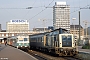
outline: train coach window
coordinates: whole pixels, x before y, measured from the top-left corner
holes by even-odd
[[[27,41],[27,38],[24,38],[24,41]]]
[[[44,41],[44,37],[41,38],[42,42]]]
[[[20,40],[18,41],[22,41],[24,40]]]

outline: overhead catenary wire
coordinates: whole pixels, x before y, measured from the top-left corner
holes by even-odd
[[[87,6],[81,7],[75,7],[71,6],[70,8],[78,8],[77,10],[73,9],[75,10],[69,14],[71,14],[76,12],[82,9],[90,9],[90,6],[89,8],[90,5],[85,5]],[[54,7],[50,7],[48,8],[52,8]],[[49,7],[44,7],[47,8]]]
[[[80,8],[70,13],[71,14],[78,11],[82,9],[90,9],[88,6],[90,5],[87,5],[87,6]]]
[[[35,15],[30,19],[29,20],[33,19],[35,17],[47,9],[44,5],[44,9],[40,11],[40,12]],[[51,4],[52,3],[53,3],[54,0],[51,1],[51,3],[50,3],[49,3],[47,7],[49,7]],[[35,23],[35,22],[34,21],[34,23]]]
[[[25,15],[23,18],[25,18],[25,16],[27,16],[30,11],[30,9]],[[36,0],[32,3],[32,5],[33,7],[36,2]]]
[[[29,20],[33,19],[36,16],[43,12],[43,11],[47,9],[46,7],[38,13],[29,19]],[[79,7],[70,7],[70,8],[80,8],[74,11],[69,14],[79,11],[80,9],[83,9]],[[26,9],[26,8],[0,8],[0,9]],[[88,5],[82,8],[88,7],[90,5],[88,4]],[[55,0],[52,0],[51,3],[49,3],[49,5],[47,7]],[[32,6],[32,8],[39,8],[39,7],[34,7]],[[32,5],[34,5],[36,2],[35,0],[34,3]],[[41,6],[41,7],[44,7],[44,6]],[[87,0],[88,1],[88,0]],[[87,2],[88,3],[88,2]],[[88,9],[88,8],[87,9]],[[27,14],[26,14],[27,15]]]
[[[33,19],[35,17],[47,9],[48,8],[45,8],[42,10],[31,18],[29,20]],[[51,3],[55,0],[52,0],[50,4],[49,2],[49,5],[47,7],[51,5]]]

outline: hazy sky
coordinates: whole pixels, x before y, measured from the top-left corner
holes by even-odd
[[[43,27],[44,25],[43,21],[41,20],[44,19],[45,19],[45,24],[46,28],[48,26],[52,26],[53,24],[53,8],[44,8],[47,7],[53,7],[55,4],[55,2],[59,2],[64,1],[68,4],[66,5],[70,5],[70,23],[73,24],[71,23],[76,24],[78,24],[78,11],[81,11],[81,25],[84,27],[85,26],[83,22],[84,20],[88,20],[86,21],[90,22],[90,9],[83,9],[79,10],[81,9],[79,8],[88,7],[90,6],[90,0],[0,0],[0,24],[2,24],[2,29],[6,29],[6,22],[7,22],[13,19],[25,19],[29,21],[30,25],[30,30],[32,30],[32,28],[37,27]],[[34,7],[31,9],[24,9],[28,7]],[[72,18],[76,18],[76,20],[74,21],[72,21]],[[90,26],[90,23],[87,25]]]

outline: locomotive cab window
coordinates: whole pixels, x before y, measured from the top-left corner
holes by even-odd
[[[68,35],[69,36],[64,36],[63,34],[62,39],[62,47],[72,47],[72,36]]]

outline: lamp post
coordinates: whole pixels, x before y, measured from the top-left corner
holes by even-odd
[[[45,20],[43,18],[44,29],[44,33],[45,31]]]
[[[44,31],[45,33],[45,19],[42,19],[43,23]],[[40,18],[39,21],[41,20]]]
[[[74,36],[75,34],[75,24],[73,24],[74,26]],[[77,19],[76,18],[72,18],[73,21]]]
[[[86,31],[85,32],[86,36],[85,36],[87,39],[87,26],[88,22],[86,21],[82,21],[85,23],[85,27]]]
[[[73,29],[74,32],[73,31],[74,37],[75,43],[76,47],[77,47],[79,47],[77,45],[75,37],[75,24],[73,24],[74,28],[74,31]],[[77,20],[75,19],[77,18],[72,18],[73,21]],[[77,49],[78,52],[78,48]]]
[[[81,29],[80,24],[80,10],[79,13],[79,35],[78,46],[81,39],[80,36],[80,29],[81,31],[80,27]]]

